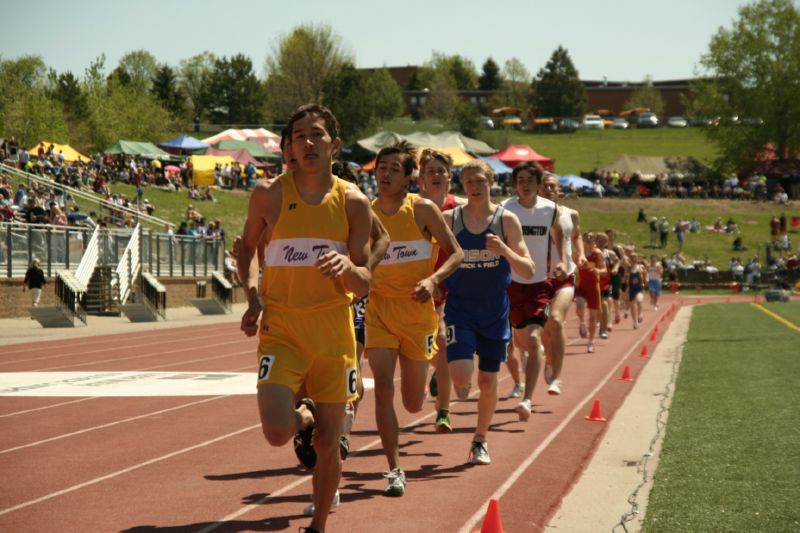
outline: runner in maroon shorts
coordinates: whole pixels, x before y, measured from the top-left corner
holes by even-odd
[[[599,280],[601,271],[606,267],[603,257],[595,245],[595,235],[589,231],[583,234],[584,249],[586,253],[587,263],[585,267],[578,270],[578,283],[576,287],[576,312],[580,321],[580,336],[585,339],[588,334],[587,352],[594,353],[594,340],[600,315],[600,287]],[[588,331],[584,318],[584,311],[587,306],[589,310]]]
[[[544,174],[543,169],[536,163],[523,163],[513,169],[512,180],[516,188],[517,196],[506,201],[503,206],[519,218],[522,228],[524,241],[534,261],[535,269],[533,277],[526,279],[512,271],[512,281],[508,289],[510,304],[510,319],[513,330],[513,344],[519,351],[529,353],[525,369],[525,387],[522,400],[515,408],[521,422],[530,419],[532,397],[544,354],[542,332],[549,315],[549,304],[553,295],[552,274],[559,279],[566,278],[566,266],[561,260],[551,268],[551,240],[558,250],[560,259],[566,256],[563,234],[558,218],[557,206],[553,201],[537,196]]]
[[[561,393],[562,383],[560,379],[567,340],[564,325],[571,304],[575,294],[576,266],[585,268],[586,260],[580,232],[580,216],[577,211],[562,205],[558,205],[560,222],[562,227],[566,255],[564,259],[567,275],[563,280],[553,279],[554,296],[550,305],[550,315],[544,329],[544,342],[546,357],[544,376],[549,386],[548,394],[557,395]],[[557,203],[560,190],[558,177],[552,174],[547,174],[539,191],[539,195]],[[558,261],[558,250],[554,249],[554,259]]]

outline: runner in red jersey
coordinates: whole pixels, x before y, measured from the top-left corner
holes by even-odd
[[[580,321],[580,335],[585,338],[588,334],[587,352],[594,353],[594,340],[600,315],[600,274],[606,269],[604,259],[601,252],[595,247],[595,234],[586,231],[583,236],[587,262],[586,267],[578,269],[578,284],[576,288],[576,312]],[[589,310],[588,331],[584,319],[584,310],[587,306]]]

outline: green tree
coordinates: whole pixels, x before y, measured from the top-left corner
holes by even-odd
[[[188,101],[191,114],[190,118],[199,121],[204,119],[208,108],[209,95],[208,91],[216,57],[210,52],[206,51],[180,62],[178,79],[179,86]]]
[[[325,103],[324,87],[328,80],[337,76],[345,64],[354,62],[352,55],[344,49],[341,37],[334,33],[330,25],[319,25],[307,24],[296,27],[289,35],[281,36],[271,54],[266,60],[265,67],[267,75],[265,84],[268,114],[280,120],[284,120],[299,106],[310,102]]]
[[[166,109],[176,117],[182,116],[184,108],[184,97],[178,86],[175,71],[169,66],[164,64],[159,67],[152,81],[151,93],[161,104]]]
[[[712,37],[708,51],[700,60],[702,80],[692,86],[691,112],[698,116],[722,118],[719,127],[706,128],[706,135],[718,146],[720,153],[719,170],[727,170],[750,165],[767,144],[773,146],[778,159],[796,159],[800,150],[800,49],[800,9],[790,0],[762,0],[739,8],[739,18],[733,21],[731,29],[722,28]],[[738,116],[738,124],[730,119]]]
[[[81,87],[80,80],[69,71],[56,75],[53,85],[50,90],[50,96],[61,103],[64,112],[72,117],[79,118],[85,117],[88,111],[86,97]]]
[[[236,54],[229,59],[225,57],[215,60],[214,69],[211,75],[209,90],[209,107],[213,121],[218,124],[244,124],[251,125],[261,122],[264,94],[263,86],[254,73],[252,62],[249,58],[241,54]]]
[[[554,117],[569,117],[583,114],[586,104],[586,96],[585,89],[574,66],[567,50],[559,46],[553,53],[544,68],[540,69],[532,83],[532,106],[538,115]]]
[[[158,63],[155,57],[149,52],[145,50],[138,50],[125,53],[119,62],[118,69],[122,83],[130,84],[135,90],[142,92],[149,92],[152,86],[152,81],[155,76],[158,69]],[[127,77],[127,81],[122,79]]]
[[[129,85],[123,85],[116,79],[112,77],[105,90],[92,92],[88,97],[89,113],[87,123],[90,133],[90,142],[88,148],[93,151],[105,149],[118,140],[123,139],[157,142],[174,135],[179,130],[174,120],[152,95],[144,93]]]
[[[358,71],[352,63],[348,63],[334,76],[329,77],[324,86],[325,102],[340,122],[343,137],[347,142],[357,140],[379,123],[399,115],[403,110],[402,93],[399,86],[385,68],[373,71]]]
[[[24,56],[14,60],[0,60],[0,132],[9,137],[14,136],[23,147],[29,147],[42,140],[61,142],[69,142],[68,132],[60,103],[48,95],[47,78],[47,69],[42,59],[37,56]]]
[[[478,80],[478,89],[486,91],[495,91],[501,88],[503,81],[498,64],[490,57],[484,63],[482,67],[482,73]]]
[[[648,108],[655,114],[660,116],[663,112],[665,106],[664,101],[659,90],[653,86],[651,77],[648,76],[641,87],[636,89],[625,103],[623,107],[626,109],[643,108]]]
[[[531,90],[530,85],[530,74],[522,62],[516,58],[511,58],[505,62],[503,72],[505,78],[503,83],[504,93],[498,96],[504,105],[514,107],[523,110],[527,107],[531,99],[530,94]]]

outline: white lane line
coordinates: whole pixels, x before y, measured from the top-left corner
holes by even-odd
[[[46,495],[36,499],[27,501],[12,507],[0,510],[0,516],[58,497],[63,495],[119,476],[150,465],[163,461],[182,454],[187,453],[254,429],[261,427],[260,424],[256,424],[183,449],[172,452],[126,468],[87,481]]]
[[[86,350],[82,349],[74,352],[60,353],[63,349],[59,347],[51,347],[53,353],[46,356],[0,362],[0,365],[4,365],[28,363],[45,360],[49,361],[54,359],[68,357],[81,356],[94,353],[103,353],[108,351],[110,341],[106,340],[104,348],[92,350]],[[186,342],[186,339],[177,338],[173,340],[163,340],[151,342],[122,345],[112,345],[116,351],[158,345],[162,345],[168,342]],[[206,336],[192,336],[189,340],[193,341],[207,339],[219,339],[221,335],[208,335]],[[240,342],[244,342],[248,339],[233,340],[228,343]]]
[[[58,403],[25,410],[0,415],[0,418],[15,416],[29,413],[63,406],[95,399],[100,397],[87,397],[81,399]]]
[[[229,397],[230,396],[215,396],[169,408],[140,415],[80,430],[52,437],[34,442],[2,450],[0,450],[0,455],[44,444],[98,430],[122,424],[169,412]]]
[[[216,521],[196,533],[209,533],[225,525],[226,523],[262,506],[269,501],[282,495],[292,490],[302,484],[312,480],[312,475],[307,475],[261,498],[257,501],[238,510]],[[381,444],[380,437],[350,453],[354,456],[362,452]],[[436,415],[436,411],[420,417],[399,429],[404,430]],[[511,377],[509,374],[498,380],[499,383]],[[468,397],[472,397],[479,393],[479,390],[474,390]],[[462,400],[454,400],[450,404],[460,403]],[[395,383],[401,379],[399,377],[394,379]]]
[[[40,341],[33,341],[22,343],[7,345],[5,346],[12,348],[20,344],[25,344],[24,348],[4,350],[4,354],[22,354],[29,353],[32,349],[37,350],[50,349],[81,348],[88,345],[102,344],[106,345],[114,339],[109,339],[108,336],[117,337],[127,337],[123,339],[117,339],[121,342],[128,340],[136,340],[127,338],[146,335],[150,339],[154,338],[171,337],[178,333],[182,333],[178,329],[198,329],[202,328],[204,332],[219,329],[226,329],[227,324],[215,327],[211,326],[179,326],[175,328],[169,328],[149,330],[142,330],[130,332],[125,332],[95,336],[80,337],[72,339],[60,339],[62,340],[51,339]],[[45,343],[51,343],[47,346],[29,346],[32,344],[43,344]]]
[[[507,479],[477,510],[458,531],[458,533],[471,533],[483,516],[490,500],[495,499],[500,499],[516,482],[532,463],[550,444],[561,432],[585,404],[591,400],[604,385],[617,373],[624,360],[632,354],[643,340],[648,336],[650,332],[644,332],[632,346],[617,362],[604,378],[600,380],[596,387],[581,400],[576,405],[556,428],[548,434],[538,447],[509,475]]]

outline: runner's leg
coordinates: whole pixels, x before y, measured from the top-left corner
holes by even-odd
[[[316,417],[313,438],[317,459],[312,478],[315,510],[310,527],[318,531],[324,531],[327,518],[341,478],[341,460],[339,446],[345,406],[343,403],[316,403]]]
[[[397,350],[385,348],[370,348],[367,353],[367,357],[375,382],[375,413],[376,423],[381,440],[383,449],[388,461],[390,470],[398,467],[399,457],[398,439],[399,427],[393,404],[394,398],[394,376],[398,355]]]

